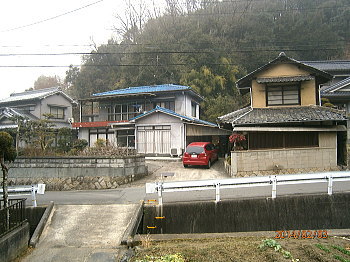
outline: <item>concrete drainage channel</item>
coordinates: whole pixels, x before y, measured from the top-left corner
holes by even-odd
[[[146,234],[152,234],[151,240],[168,240],[172,239],[210,237],[210,235],[217,237],[231,235],[235,232],[252,232],[244,234],[258,236],[263,231],[272,238],[275,236],[275,231],[288,230],[318,230],[345,229],[350,229],[350,193],[338,193],[330,196],[325,194],[319,195],[299,195],[279,197],[275,199],[265,198],[227,200],[218,202],[198,202],[166,203],[161,206],[147,203],[141,203],[123,237],[122,244],[130,248],[140,244],[142,237]],[[123,261],[127,261],[133,255],[130,249]]]
[[[45,226],[49,217],[52,212],[54,204],[52,201],[47,207],[27,207],[25,210],[25,220],[22,224],[15,228],[9,233],[0,238],[0,257],[3,259],[0,261],[11,261],[18,256],[28,248],[28,244],[31,247],[35,247],[37,244]]]

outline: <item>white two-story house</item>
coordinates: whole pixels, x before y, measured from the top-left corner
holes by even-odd
[[[136,148],[138,153],[143,153],[149,155],[181,155],[183,151],[190,142],[197,141],[212,141],[222,136],[228,135],[230,132],[219,128],[216,124],[200,120],[199,115],[200,110],[199,105],[203,98],[190,87],[170,84],[163,85],[145,86],[132,87],[95,94],[88,98],[80,100],[80,122],[74,122],[73,127],[78,129],[79,138],[88,140],[90,146],[94,145],[95,141],[99,138],[105,139],[109,142],[121,147]]]

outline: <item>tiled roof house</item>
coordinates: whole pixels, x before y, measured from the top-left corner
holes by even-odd
[[[235,132],[245,134],[246,140],[238,143],[241,149],[231,152],[232,170],[233,175],[242,175],[254,173],[289,172],[306,172],[320,170],[328,170],[337,168],[337,164],[344,162],[344,154],[346,130],[345,125],[346,117],[342,111],[320,106],[320,100],[319,87],[333,78],[331,74],[291,58],[282,53],[278,57],[237,81],[237,87],[242,94],[250,92],[251,100],[251,105],[247,107],[219,117],[218,121],[222,127],[230,128]]]
[[[45,114],[51,114],[52,116],[51,120],[57,128],[66,127],[71,127],[70,123],[70,119],[72,119],[72,107],[78,104],[74,100],[57,87],[48,88],[17,93],[12,94],[8,97],[0,100],[0,129],[9,128],[15,128],[18,126],[11,119],[12,117],[19,116],[29,120],[34,120],[43,119]]]

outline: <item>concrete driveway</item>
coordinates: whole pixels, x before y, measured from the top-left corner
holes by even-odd
[[[145,186],[145,183],[160,181],[161,179],[161,174],[171,174],[173,176],[163,177],[163,182],[172,181],[199,180],[214,179],[218,179],[229,178],[229,175],[225,171],[223,161],[223,159],[220,159],[212,165],[210,169],[206,169],[205,167],[195,166],[191,166],[185,169],[181,161],[167,161],[147,160],[146,162],[150,174],[144,178],[123,186],[121,187],[141,187]]]

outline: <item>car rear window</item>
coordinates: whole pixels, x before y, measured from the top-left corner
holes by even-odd
[[[195,146],[189,146],[186,148],[186,152],[190,154],[199,154],[204,152],[204,148],[203,147]]]

